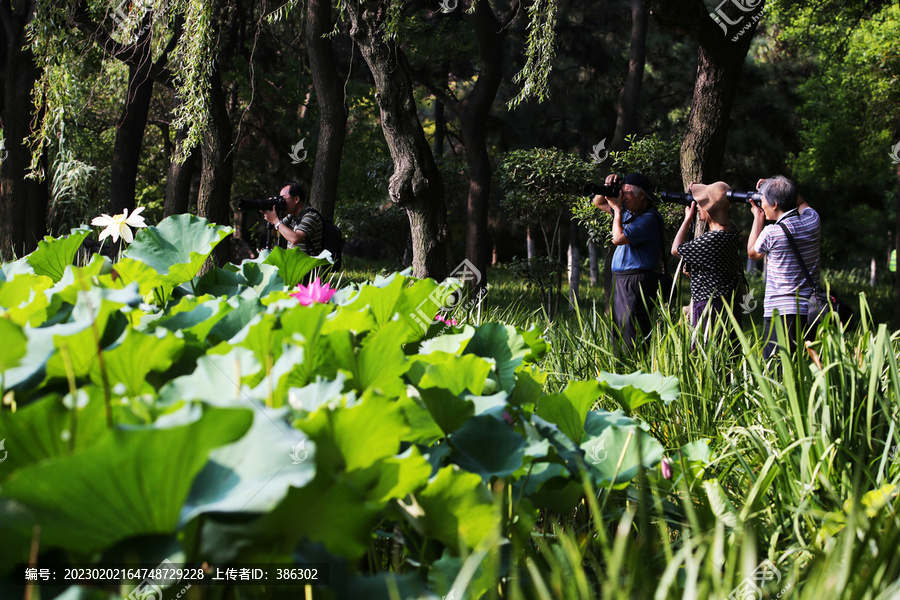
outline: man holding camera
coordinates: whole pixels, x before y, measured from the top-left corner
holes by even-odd
[[[791,351],[796,347],[797,330],[805,325],[809,298],[813,291],[781,225],[786,227],[795,241],[803,262],[816,282],[819,278],[819,268],[821,227],[820,216],[804,200],[799,199],[794,183],[781,175],[766,179],[760,179],[756,186],[763,196],[760,206],[751,203],[754,220],[748,239],[748,257],[757,261],[767,256],[764,308],[764,338],[766,342],[764,356],[767,360],[778,350],[775,322],[779,320],[783,323]],[[766,221],[774,221],[776,224],[766,225]]]
[[[287,182],[281,190],[280,194],[285,203],[286,213],[283,218],[279,219],[274,209],[261,211],[266,221],[274,225],[276,230],[287,242],[288,249],[297,247],[311,256],[317,256],[322,250],[322,243],[323,219],[319,212],[308,205],[302,186],[296,182]]]
[[[612,241],[616,248],[612,262],[613,283],[612,312],[613,320],[618,329],[623,349],[628,351],[634,347],[636,338],[642,338],[651,332],[650,304],[656,296],[660,278],[656,271],[661,255],[663,232],[662,218],[654,205],[658,200],[649,191],[652,187],[648,178],[640,173],[631,173],[623,179],[619,195],[615,197],[596,195],[593,199],[594,205],[612,215]],[[619,182],[618,175],[612,174],[604,180],[607,185]]]

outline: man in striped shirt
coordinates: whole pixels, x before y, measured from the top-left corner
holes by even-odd
[[[323,251],[322,234],[324,221],[321,214],[306,202],[303,187],[297,182],[287,182],[283,187],[280,194],[285,201],[286,215],[280,220],[274,210],[263,211],[264,218],[275,226],[276,231],[286,240],[288,249],[297,247],[311,256],[316,256]]]
[[[767,257],[764,308],[764,338],[766,342],[764,357],[769,359],[778,349],[775,323],[779,319],[783,322],[791,350],[796,347],[797,329],[805,326],[808,300],[813,291],[780,224],[784,224],[795,240],[804,262],[814,281],[819,280],[821,222],[818,214],[803,199],[799,199],[795,185],[782,175],[767,179],[760,179],[756,187],[763,195],[760,208],[751,203],[754,220],[748,240],[748,256],[755,261]],[[776,224],[766,225],[766,221],[774,221]]]

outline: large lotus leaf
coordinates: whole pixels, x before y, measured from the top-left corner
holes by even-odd
[[[185,344],[183,340],[165,329],[161,328],[154,334],[147,334],[129,329],[121,342],[110,348],[104,350],[104,364],[108,384],[112,386],[121,383],[126,387],[125,396],[136,396],[143,392],[147,376],[151,371],[162,372],[170,368],[176,359],[180,356]],[[99,385],[103,383],[102,374],[98,363],[93,363],[94,367],[91,373],[92,380]]]
[[[385,458],[369,468],[377,475],[377,482],[374,487],[368,490],[366,496],[368,501],[380,503],[386,503],[392,499],[405,497],[427,484],[432,470],[431,466],[420,453],[418,449],[413,446],[400,455]]]
[[[302,347],[304,351],[304,361],[294,366],[295,372],[292,380],[300,382],[296,385],[302,386],[311,381],[318,375],[325,362],[325,344],[321,342],[327,317],[334,307],[326,304],[316,304],[308,306],[298,305],[290,308],[281,313],[280,318],[281,326],[284,331],[294,342]]]
[[[403,396],[398,402],[410,429],[409,433],[404,437],[402,441],[429,446],[445,435],[432,416],[417,397]]]
[[[12,322],[6,319],[0,318],[0,340],[4,340],[0,347],[0,381],[2,381],[2,372],[17,365],[26,354],[27,346],[27,338],[21,328]]]
[[[47,320],[50,301],[44,292],[53,286],[53,280],[46,276],[31,274],[20,274],[7,281],[0,283],[0,309],[4,310],[9,319],[20,326],[26,325],[39,326]]]
[[[578,475],[583,469],[583,450],[561,431],[558,426],[543,419],[536,414],[531,417],[531,423],[524,423],[527,443],[526,456],[541,457],[540,452],[545,449],[547,459],[556,461],[562,460],[572,474]]]
[[[360,288],[359,293],[345,304],[345,309],[358,310],[368,306],[375,320],[377,328],[395,320],[394,316],[407,326],[397,332],[403,335],[397,340],[402,343],[421,338],[427,331],[440,307],[432,307],[432,301],[428,298],[438,287],[434,280],[412,280],[394,273],[391,277],[377,281],[371,285],[365,285]]]
[[[407,326],[399,321],[392,321],[379,329],[366,335],[360,349],[354,348],[353,337],[349,332],[334,332],[328,336],[335,367],[345,370],[352,375],[351,385],[361,393],[368,389],[378,390],[387,396],[398,397],[405,393],[406,385],[402,377],[410,366],[398,342]]]
[[[44,548],[57,546],[82,552],[98,551],[119,540],[138,535],[173,532],[177,526],[180,512],[195,476],[206,463],[211,449],[236,440],[248,430],[252,421],[252,412],[245,409],[221,409],[192,405],[181,411],[162,417],[151,426],[129,429],[118,429],[98,443],[80,452],[25,467],[16,472],[3,486],[4,496],[21,501],[35,513],[41,526],[41,541]]]
[[[508,402],[508,394],[502,391],[489,395],[478,396],[470,394],[464,394],[462,398],[474,402],[474,415],[490,415],[498,419],[503,418],[508,418],[508,415],[504,417]]]
[[[460,540],[469,548],[477,549],[483,540],[491,535],[499,527],[499,516],[494,509],[490,493],[480,476],[460,470],[456,465],[443,467],[414,498],[419,506],[404,510],[404,515],[422,535],[441,542],[450,548],[459,549]]]
[[[38,243],[38,248],[26,257],[36,274],[49,276],[54,282],[58,282],[62,277],[67,266],[72,265],[77,252],[85,238],[91,233],[89,228],[72,229],[71,234],[58,239],[48,236]]]
[[[615,426],[623,428],[630,427],[639,427],[649,433],[650,429],[647,423],[638,418],[627,416],[621,409],[617,409],[611,412],[599,410],[590,411],[586,417],[584,429],[587,437],[599,437],[605,429],[611,426]]]
[[[666,377],[659,373],[645,373],[638,371],[634,373],[623,375],[601,372],[597,378],[602,390],[620,405],[627,412],[632,412],[637,408],[649,402],[662,401],[668,406],[673,400],[677,399],[680,393],[678,380],[674,377]]]
[[[401,440],[409,431],[401,409],[397,402],[377,394],[368,393],[353,407],[338,407],[332,410],[327,407],[322,408],[305,419],[298,419],[294,424],[307,434],[317,445],[317,465],[327,471],[350,471],[367,468],[383,458],[394,455],[399,451]]]
[[[548,509],[560,514],[569,513],[584,497],[584,487],[581,480],[573,477],[565,467],[556,463],[538,462],[529,467],[530,471],[517,482],[513,493],[517,495],[522,493],[538,508]],[[524,490],[520,492],[519,483],[523,483]]]
[[[81,267],[69,265],[64,268],[61,278],[56,281],[55,285],[45,292],[51,304],[50,310],[51,314],[64,303],[76,305],[78,292],[86,290],[94,286],[94,279],[103,275],[112,273],[113,268],[106,258],[96,253],[88,265]],[[122,281],[115,282],[109,281],[110,284],[103,287],[120,288],[125,286],[130,282]]]
[[[54,332],[53,341],[56,351],[47,362],[46,369],[48,378],[66,378],[71,372],[76,377],[86,377],[95,369],[100,368],[98,352],[113,343],[123,334],[128,323],[122,312],[125,307],[137,305],[140,301],[136,286],[130,286],[122,290],[113,290],[102,288],[93,288],[85,292],[79,292],[78,299],[72,313],[72,324],[80,325],[74,333],[70,333],[65,325],[42,328]]]
[[[358,334],[364,333],[376,328],[376,322],[371,310],[367,306],[360,309],[329,305],[328,308],[333,309],[327,316],[321,330],[321,335],[327,335],[336,331],[348,331]]]
[[[474,402],[468,399],[462,398],[441,387],[418,389],[420,402],[428,411],[434,421],[447,436],[460,427],[475,414]]]
[[[271,265],[277,268],[279,276],[288,288],[294,288],[311,271],[317,267],[329,266],[333,262],[321,255],[313,257],[298,249],[282,249],[276,245],[265,259],[263,264]]]
[[[463,356],[441,352],[433,352],[426,355],[418,355],[413,358],[410,377],[414,384],[421,388],[442,387],[457,395],[467,391],[479,396],[484,389],[486,378],[491,371],[493,362],[470,353]],[[418,377],[412,374],[413,369],[420,375]]]
[[[479,327],[465,348],[464,354],[473,354],[485,358],[490,358],[494,360],[498,382],[502,390],[508,393],[512,391],[515,385],[515,371],[522,363],[524,358],[530,350],[523,337],[514,327],[496,323],[488,323]]]
[[[473,417],[450,436],[448,442],[453,450],[451,455],[454,462],[468,471],[478,474],[487,482],[494,477],[509,477],[522,466],[525,454],[526,442],[521,435],[512,430],[511,426],[504,421],[488,415]]]
[[[600,394],[600,389],[596,382],[590,381],[573,381],[565,388],[562,393],[543,396],[538,401],[536,411],[542,418],[557,425],[573,442],[580,443],[584,435],[585,419],[593,404]]]
[[[176,404],[181,401],[198,400],[220,406],[253,406],[253,400],[262,401],[243,380],[258,373],[262,367],[249,350],[242,348],[236,348],[227,354],[207,354],[199,357],[195,370],[190,374],[175,378],[163,386],[159,393],[158,403],[162,405]]]
[[[289,426],[286,421],[287,411],[257,407],[253,413],[253,423],[248,433],[232,444],[214,449],[209,456],[209,461],[197,475],[181,514],[181,525],[185,524],[201,513],[264,513],[273,509],[286,495],[291,486],[301,488],[315,477],[315,448],[302,433]]]
[[[58,394],[52,394],[21,407],[16,412],[0,411],[0,440],[5,440],[7,455],[0,469],[0,482],[21,468],[52,458],[60,458],[94,445],[109,437],[111,433],[107,426],[102,390],[93,386],[80,387],[77,414],[72,414],[73,402],[66,405]]]
[[[230,312],[234,310],[234,306],[223,299],[204,297],[185,297],[169,309],[167,314],[162,314],[149,318],[145,317],[142,321],[142,326],[150,326],[161,327],[173,332],[177,332],[187,341],[194,343],[205,343],[213,327]]]
[[[281,353],[282,345],[279,341],[286,335],[278,326],[278,317],[272,314],[259,313],[239,332],[227,342],[231,347],[241,347],[251,350],[258,361],[262,364],[272,364]]]
[[[134,240],[122,256],[144,262],[155,269],[162,277],[164,283],[174,287],[194,278],[215,247],[232,231],[230,227],[215,225],[205,219],[189,214],[181,214],[168,217],[157,226],[152,226],[141,229],[136,235]]]
[[[444,352],[454,354],[460,354],[475,334],[476,329],[470,325],[465,325],[460,333],[448,333],[424,340],[419,347],[419,354],[429,354],[435,352]]]
[[[0,529],[3,542],[0,546],[0,597],[7,598],[20,597],[21,593],[14,597],[8,587],[10,578],[5,577],[7,573],[11,573],[17,563],[30,563],[30,553],[36,520],[33,514],[19,502],[0,496]]]
[[[244,293],[249,291],[257,297],[262,298],[275,291],[284,291],[285,285],[279,274],[278,268],[270,264],[245,261],[240,266],[238,270],[215,268],[191,281],[189,286],[185,284],[181,286],[195,295],[210,294],[214,296],[230,296]]]
[[[225,340],[230,340],[249,324],[257,315],[265,311],[265,308],[258,298],[246,298],[242,296],[236,296],[228,299],[227,304],[232,307],[209,332],[210,341]]]
[[[545,355],[550,345],[542,338],[542,332],[538,329],[536,325],[532,325],[529,329],[525,330],[520,328],[518,331],[529,348],[529,352],[524,358],[524,364],[536,363]]]
[[[534,405],[543,394],[543,387],[548,375],[532,365],[519,368],[516,372],[516,384],[510,396],[509,401],[511,405],[522,407],[533,407]]]
[[[344,395],[343,390],[346,380],[346,375],[342,372],[337,372],[334,381],[317,376],[315,381],[301,388],[290,388],[289,393],[289,401],[292,408],[297,411],[311,413],[316,411],[323,405],[340,400]]]
[[[152,266],[140,260],[124,256],[114,265],[113,273],[99,277],[100,283],[108,287],[116,287],[116,282],[120,280],[128,284],[134,283],[138,285],[140,295],[145,296],[155,290],[156,299],[161,303],[166,302],[170,297],[174,284]]]
[[[609,426],[599,436],[590,438],[580,446],[585,452],[584,463],[597,486],[625,487],[638,473],[640,464],[645,468],[651,468],[658,465],[664,454],[664,449],[660,443],[650,435],[638,427],[627,427]]]
[[[298,372],[296,367],[304,362],[305,353],[303,347],[285,344],[276,362],[267,371],[262,371],[255,377],[250,379],[248,383],[257,384],[252,394],[255,397],[261,397],[266,399],[266,404],[275,408],[280,408],[288,401],[290,389],[307,383]]]

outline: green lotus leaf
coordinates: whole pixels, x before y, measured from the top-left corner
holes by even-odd
[[[482,566],[481,562],[484,558],[485,552],[474,553],[466,559],[454,555],[445,548],[442,557],[433,563],[428,573],[428,588],[433,591],[442,598],[450,598],[462,600],[466,598],[484,598],[490,590],[496,586],[495,574]],[[457,590],[454,585],[466,562],[478,561],[464,588],[465,594]]]
[[[522,407],[529,406],[533,406],[543,394],[543,387],[548,375],[534,366],[530,366],[523,366],[516,371],[516,384],[510,395],[509,401],[511,405]]]
[[[540,398],[537,403],[536,412],[544,419],[557,425],[573,442],[580,443],[584,435],[585,420],[587,415],[600,393],[600,387],[594,381],[576,381],[570,383],[560,394],[549,394]]]
[[[164,303],[168,300],[175,285],[151,265],[124,255],[115,265],[112,273],[99,277],[99,282],[107,287],[118,287],[119,280],[127,284],[137,283],[141,296],[154,292],[159,302]]]
[[[189,285],[184,283],[181,287],[196,295],[209,294],[215,296],[231,296],[241,294],[249,291],[256,297],[262,298],[275,291],[281,291],[285,290],[285,284],[279,274],[278,268],[273,265],[248,261],[244,261],[237,270],[217,267],[202,275],[193,279]]]
[[[414,498],[424,513],[407,512],[406,516],[422,534],[429,538],[438,540],[449,548],[458,549],[461,540],[468,548],[477,549],[485,538],[489,537],[499,526],[499,517],[494,510],[490,493],[480,476],[460,470],[456,465],[443,467]]]
[[[509,393],[515,386],[515,371],[522,363],[529,349],[522,336],[514,327],[496,323],[487,323],[477,328],[476,332],[465,348],[464,354],[474,354],[483,358],[489,358],[494,360],[497,380],[501,389]]]
[[[637,475],[641,464],[645,468],[651,468],[658,465],[664,454],[664,449],[658,441],[639,427],[628,427],[608,426],[599,436],[591,437],[580,446],[585,451],[584,463],[596,485],[605,487],[612,486],[616,488],[625,487]]]
[[[385,503],[392,499],[405,497],[409,494],[426,485],[432,471],[431,465],[424,458],[417,448],[411,447],[398,456],[387,457],[370,467],[378,476],[376,485],[367,491],[367,501]]]
[[[645,373],[638,371],[633,373],[622,375],[604,372],[599,373],[598,379],[601,389],[622,407],[627,412],[632,412],[637,408],[649,402],[663,401],[667,406],[680,395],[678,378],[672,377],[666,377],[659,373]]]
[[[408,434],[404,436],[403,441],[427,446],[431,446],[434,442],[444,437],[445,434],[419,398],[415,398],[404,395],[398,402],[410,429]]]
[[[287,411],[260,407],[253,411],[253,423],[248,432],[234,443],[214,449],[209,456],[209,461],[197,475],[181,513],[181,525],[185,524],[198,515],[206,512],[225,513],[264,513],[273,509],[286,495],[291,486],[301,488],[315,477],[315,448],[302,433],[289,426],[286,421]]]
[[[221,298],[211,298],[207,296],[201,297],[185,297],[168,310],[167,314],[161,313],[144,318],[141,322],[142,326],[149,326],[160,327],[179,334],[187,341],[194,343],[201,343],[205,346],[211,330],[230,312],[234,310],[234,306]]]
[[[323,304],[315,304],[308,306],[297,305],[287,309],[280,314],[281,327],[294,343],[300,346],[304,352],[303,362],[295,365],[291,380],[298,382],[294,385],[302,387],[319,376],[337,370],[329,366],[326,360],[327,344],[323,343],[323,337],[325,333],[325,326],[334,306]]]
[[[53,281],[48,276],[31,274],[20,274],[0,284],[0,305],[6,312],[10,320],[20,326],[28,324],[32,326],[38,326],[44,323],[50,316],[48,312],[50,301],[44,292],[53,286]]]
[[[27,349],[27,337],[20,327],[9,320],[0,318],[0,338],[3,342],[0,346],[0,374],[5,371],[19,364],[20,360],[26,355]]]
[[[245,409],[221,409],[192,405],[181,411],[162,417],[151,426],[114,430],[111,435],[80,452],[24,467],[13,474],[3,485],[4,496],[20,501],[34,512],[41,527],[42,547],[59,547],[85,552],[98,551],[117,541],[138,535],[173,532],[178,525],[180,512],[195,476],[207,462],[210,449],[235,441],[246,433],[252,422],[252,412]]]
[[[369,333],[364,339],[360,349],[355,348],[350,332],[333,332],[328,338],[334,362],[334,367],[342,369],[352,375],[351,385],[360,393],[370,389],[377,390],[386,395],[397,398],[406,393],[406,385],[402,378],[410,365],[397,341],[402,338],[407,328],[406,324],[400,321],[392,321],[376,331]]]
[[[379,394],[367,393],[352,407],[342,406],[332,410],[325,406],[305,419],[298,419],[294,424],[307,434],[317,447],[317,464],[327,472],[366,469],[381,459],[394,455],[399,452],[401,439],[407,434],[408,428],[398,403]]]
[[[424,340],[421,344],[419,350],[419,354],[429,354],[435,352],[444,352],[452,354],[460,354],[475,334],[476,329],[470,325],[464,325],[461,333],[448,333]]]
[[[253,401],[262,401],[244,381],[257,373],[263,368],[248,349],[236,348],[227,354],[207,354],[200,357],[194,370],[191,374],[178,377],[165,384],[160,390],[158,400],[159,405],[173,405],[183,401],[197,400],[222,407],[253,406]]]
[[[83,386],[79,391],[88,402],[78,404],[77,414],[73,415],[73,407],[67,407],[59,394],[51,394],[19,408],[16,412],[0,411],[0,439],[5,440],[7,456],[0,471],[0,482],[21,468],[49,459],[64,457],[99,443],[111,435],[106,421],[102,390],[94,386]]]
[[[66,267],[72,265],[78,250],[84,240],[91,232],[88,227],[73,229],[69,235],[59,238],[48,236],[38,243],[37,249],[28,255],[27,259],[36,274],[50,277],[54,282],[58,282],[63,276]]]
[[[324,405],[341,399],[344,395],[343,389],[346,381],[346,375],[342,372],[338,372],[334,380],[330,380],[317,375],[315,381],[301,388],[293,388],[289,390],[290,404],[295,410],[310,413],[314,412]]]
[[[276,245],[264,260],[262,264],[271,265],[277,268],[279,276],[288,288],[294,288],[311,271],[316,268],[331,265],[332,261],[322,258],[312,257],[298,249],[282,249]]]
[[[412,380],[419,388],[442,387],[457,395],[467,391],[479,396],[484,389],[485,381],[493,366],[492,362],[472,354],[461,356],[440,352],[433,352],[426,355],[418,355],[413,358],[413,364],[421,369],[421,376]]]
[[[163,283],[174,287],[194,278],[215,247],[232,231],[230,227],[215,225],[205,219],[189,214],[180,214],[167,217],[157,226],[144,227],[138,231],[133,242],[123,253],[123,257],[139,260],[154,268],[161,276]]]
[[[525,454],[526,442],[522,435],[517,433],[503,420],[487,415],[471,418],[448,438],[453,451],[451,455],[454,462],[466,470],[479,475],[486,481],[490,481],[492,477],[509,477],[522,466]]]
[[[442,387],[419,389],[419,398],[422,406],[427,409],[434,421],[447,436],[455,431],[475,414],[474,402],[459,396]]]
[[[258,298],[246,298],[242,296],[235,296],[227,299],[227,303],[231,308],[222,317],[209,332],[210,343],[219,340],[230,340],[242,330],[259,314],[266,309]]]
[[[147,376],[151,372],[163,372],[170,368],[181,354],[185,344],[183,340],[165,329],[160,328],[156,334],[147,334],[128,329],[124,338],[116,345],[104,350],[104,361],[108,385],[113,386],[120,383],[125,385],[126,390],[124,395],[135,396],[143,392]],[[103,383],[102,374],[98,363],[93,363],[94,367],[90,374],[93,381],[99,385]]]

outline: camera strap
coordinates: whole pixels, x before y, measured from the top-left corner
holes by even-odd
[[[814,281],[804,261],[794,238],[784,223],[780,222],[778,224],[784,232],[787,238],[788,242],[796,257],[809,285],[813,288],[813,294],[819,293],[819,282]]]

